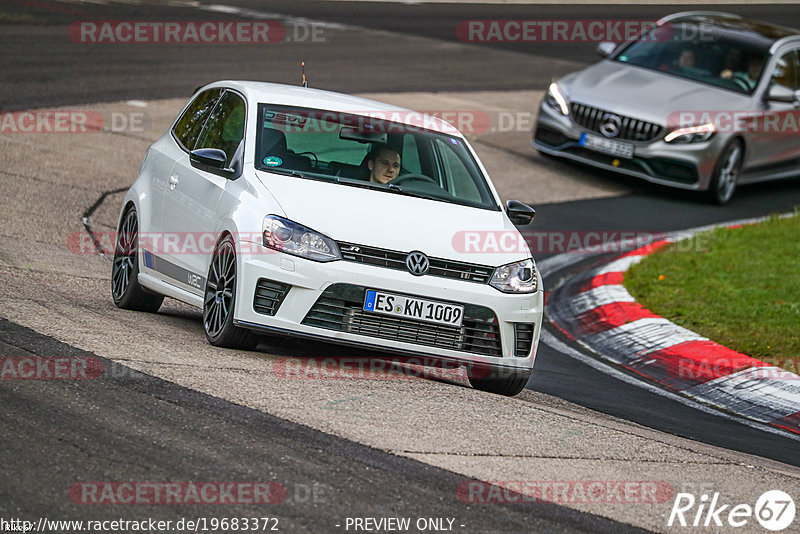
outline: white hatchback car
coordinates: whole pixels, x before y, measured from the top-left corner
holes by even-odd
[[[465,137],[448,124],[430,116],[378,102],[320,90],[266,83],[223,81],[200,87],[166,134],[149,148],[137,179],[122,204],[112,275],[112,295],[117,307],[156,312],[165,295],[202,308],[206,337],[215,346],[255,348],[259,333],[297,336],[464,364],[473,387],[512,396],[523,389],[531,373],[542,321],[543,294],[539,272],[516,226],[532,222],[534,209],[513,200],[504,209],[486,172]],[[511,252],[463,247],[459,238],[466,232],[521,244]]]

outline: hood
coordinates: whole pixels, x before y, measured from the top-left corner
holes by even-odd
[[[339,184],[256,171],[257,177],[273,196],[284,211],[281,215],[338,241],[404,252],[419,250],[428,256],[496,267],[531,257],[522,237],[502,211],[493,211]]]
[[[564,78],[563,89],[568,100],[608,110],[613,112],[664,125],[672,113],[690,111],[694,112],[719,110],[734,111],[749,109],[751,97],[684,78],[615,61],[606,60]]]

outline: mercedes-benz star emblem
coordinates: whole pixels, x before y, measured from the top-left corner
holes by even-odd
[[[612,114],[607,114],[603,116],[599,129],[604,136],[611,138],[616,137],[620,132],[622,120],[619,116]]]
[[[410,273],[416,276],[420,276],[424,275],[428,272],[430,264],[428,258],[424,253],[417,251],[413,251],[406,257],[406,267]]]

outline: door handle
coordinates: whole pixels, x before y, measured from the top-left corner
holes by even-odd
[[[170,190],[174,190],[177,185],[178,185],[179,181],[177,174],[172,176],[170,176],[169,180],[169,184]]]

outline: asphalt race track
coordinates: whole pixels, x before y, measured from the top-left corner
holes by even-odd
[[[382,41],[365,46],[348,33],[331,35],[326,43],[302,41],[277,45],[275,52],[256,46],[238,46],[234,55],[230,46],[179,45],[167,47],[137,46],[100,47],[71,40],[59,25],[81,20],[149,20],[186,20],[186,7],[168,7],[192,2],[118,2],[110,6],[105,2],[40,2],[33,4],[20,0],[3,2],[4,20],[28,23],[5,26],[3,69],[0,80],[2,110],[137,98],[142,99],[185,96],[198,86],[217,79],[258,79],[294,84],[300,82],[299,62],[304,59],[312,86],[346,92],[473,90],[497,90],[543,88],[555,77],[596,60],[593,45],[568,43],[487,43],[485,49],[511,51],[500,60],[499,55],[454,55],[452,47],[430,48],[409,56],[392,44],[400,36],[416,36],[460,44],[455,29],[461,19],[542,19],[565,20],[575,17],[574,8],[557,5],[485,5],[365,3],[340,1],[270,0],[266,9],[260,0],[222,2],[237,7],[296,18],[389,32]],[[589,6],[581,6],[581,18],[653,20],[672,10],[656,6]],[[736,5],[734,12],[772,22],[798,27],[800,13],[786,5]],[[191,20],[237,20],[232,15],[202,9],[191,12]],[[720,6],[692,4],[692,9],[724,9]]]
[[[6,458],[26,458],[31,443],[42,444],[35,460],[4,465],[7,479],[0,493],[4,503],[3,517],[37,515],[42,509],[41,501],[47,501],[50,518],[62,514],[73,519],[101,520],[117,518],[119,511],[86,509],[83,515],[70,515],[70,501],[59,506],[63,491],[61,480],[82,480],[92,470],[109,479],[217,480],[222,472],[229,480],[250,480],[264,476],[264,466],[268,466],[270,478],[293,481],[285,486],[285,500],[268,508],[240,505],[225,510],[227,517],[278,516],[281,531],[310,532],[333,529],[341,520],[343,510],[355,517],[373,516],[376,503],[385,503],[392,514],[407,516],[457,517],[474,531],[520,532],[528,528],[558,532],[607,532],[636,531],[630,527],[549,504],[521,506],[504,505],[497,519],[456,500],[452,487],[467,481],[465,477],[342,439],[250,409],[239,407],[146,375],[129,371],[106,360],[113,379],[90,385],[76,381],[66,386],[55,381],[42,388],[29,383],[2,390],[4,424],[23,430],[3,448]],[[7,355],[62,354],[93,357],[30,331],[0,320],[3,338],[14,338],[15,346],[1,345]],[[164,520],[209,515],[203,506],[174,508],[165,514],[154,506],[149,510],[138,510],[140,516],[152,515]],[[101,411],[96,406],[115,398],[125,398],[125,403],[110,403]],[[53,472],[52,458],[59,458],[58,474]],[[109,448],[116,451],[112,458],[107,455]]]
[[[521,396],[510,400],[476,392],[458,378],[415,380],[281,380],[273,369],[274,361],[323,355],[366,357],[370,354],[309,342],[267,338],[255,353],[213,350],[204,340],[198,312],[168,299],[158,316],[117,311],[108,292],[109,263],[97,255],[74,255],[64,248],[68,236],[84,230],[82,216],[94,231],[112,231],[122,192],[133,180],[145,147],[160,134],[195,87],[216,79],[253,79],[297,84],[301,60],[313,87],[360,94],[396,94],[398,98],[480,98],[492,91],[525,99],[557,76],[596,60],[591,43],[463,43],[454,29],[464,19],[571,19],[575,6],[550,5],[415,4],[297,0],[193,2],[9,0],[0,5],[0,112],[41,108],[144,109],[148,119],[144,131],[96,134],[103,142],[61,135],[0,135],[0,222],[0,357],[67,356],[97,359],[105,370],[101,380],[0,380],[2,452],[0,518],[101,520],[154,518],[174,521],[189,517],[276,517],[283,532],[347,532],[347,517],[451,518],[456,532],[583,532],[668,531],[669,498],[656,503],[516,502],[514,491],[504,504],[463,502],[457,489],[472,480],[504,481],[653,481],[669,483],[674,492],[714,492],[752,504],[766,490],[781,489],[800,499],[800,440],[662,396],[611,369],[586,364],[544,342],[539,347],[534,376]],[[800,179],[741,188],[728,206],[714,207],[695,196],[544,158],[524,146],[530,133],[521,131],[477,140],[476,146],[537,176],[563,177],[571,189],[557,203],[534,186],[519,199],[537,207],[536,221],[527,230],[541,232],[664,232],[793,210],[800,202]],[[258,17],[281,21],[294,33],[315,26],[325,38],[267,45],[127,44],[104,46],[71,41],[68,26],[78,20],[237,20]],[[284,499],[269,505],[89,505],[75,500],[71,487],[93,481],[275,481],[287,491]],[[680,8],[669,6],[581,6],[580,18],[651,20]],[[800,28],[797,5],[696,6],[691,9],[720,9]],[[545,272],[545,287],[597,260],[591,257],[567,269]],[[552,331],[558,347],[581,348]],[[500,146],[506,138],[517,143],[513,149]]]

